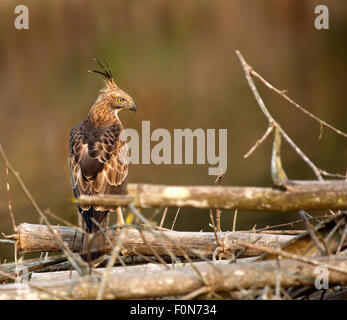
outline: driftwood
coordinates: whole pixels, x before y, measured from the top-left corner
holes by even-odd
[[[279,211],[308,210],[347,209],[347,182],[339,180],[332,180],[324,182],[310,181],[305,182],[301,181],[288,181],[283,187],[285,190],[271,188],[255,187],[235,187],[213,186],[174,186],[143,184],[128,184],[128,195],[135,197],[134,204],[136,206],[145,208],[152,207],[182,207],[211,208],[230,209],[264,211]]]
[[[126,272],[114,273],[109,276],[106,286],[101,297],[103,299],[134,299],[152,297],[179,296],[188,294],[206,287],[205,293],[210,292],[219,293],[252,288],[253,290],[262,288],[266,285],[273,288],[279,285],[283,289],[290,287],[305,286],[314,286],[317,275],[315,266],[289,259],[247,263],[241,263],[231,264],[208,262],[194,263],[195,269],[188,265],[184,267],[167,270],[142,271],[138,270]],[[69,280],[45,281],[41,280],[20,284],[9,284],[0,286],[0,299],[51,299],[55,298],[90,299],[96,299],[99,290],[100,276],[92,275]],[[315,258],[316,261],[320,261],[323,265],[327,263],[331,266],[341,269],[347,269],[347,259],[343,256],[331,256],[327,257]],[[337,284],[342,285],[347,285],[347,277],[345,273],[330,271],[329,276],[329,285]],[[203,284],[202,275],[207,283]]]
[[[135,229],[129,228],[122,245],[129,255],[135,255],[136,253],[153,256],[153,249],[159,255],[167,256],[166,246],[177,256],[183,256],[187,254],[192,257],[197,255],[193,252],[198,251],[200,255],[211,256],[217,247],[214,232],[184,232],[174,231],[163,229],[167,231],[155,231],[155,232],[164,234],[165,238],[157,236],[151,232],[143,231],[141,236],[141,232]],[[44,251],[49,252],[60,251],[60,248],[47,226],[43,225],[31,224],[24,223],[17,226],[18,233],[13,236],[18,242],[17,248],[23,252],[31,252]],[[239,232],[220,232],[218,235],[228,253],[232,254],[241,249],[237,244],[237,240],[256,242],[257,244],[272,247],[277,247],[295,237],[290,235],[279,235]],[[76,252],[80,251],[81,247],[81,233],[77,230],[71,227],[61,226],[52,226],[55,232],[59,233],[62,238],[69,248]],[[111,229],[107,229],[106,233],[108,238],[115,244],[119,231]],[[246,249],[241,256],[251,256],[258,255],[262,252]],[[105,251],[109,251],[113,248],[109,247]],[[179,243],[181,248],[174,244]],[[170,239],[174,240],[171,243]]]

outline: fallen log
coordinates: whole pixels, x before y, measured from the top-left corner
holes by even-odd
[[[289,287],[308,286],[314,287],[317,275],[315,266],[289,259],[248,263],[224,264],[217,264],[212,262],[194,263],[194,270],[191,265],[171,270],[134,271],[115,273],[110,275],[101,297],[103,299],[129,299],[156,298],[168,296],[179,296],[188,294],[200,289],[205,286],[208,291],[219,293],[251,288],[255,290],[267,286],[273,289],[277,285],[284,289]],[[78,299],[95,299],[98,295],[100,283],[100,276],[86,276],[69,280],[33,281],[21,284],[12,284],[0,285],[0,299],[28,299],[32,300],[41,299],[65,298]],[[341,269],[347,270],[347,258],[343,256],[333,256],[316,258],[315,261]],[[347,274],[330,270],[329,275],[329,285],[347,285]],[[207,285],[201,280],[202,275]]]
[[[165,231],[158,230],[153,233],[148,231],[143,231],[142,234],[136,229],[128,228],[126,236],[121,246],[131,255],[141,254],[147,256],[153,256],[153,249],[158,255],[165,256],[169,255],[165,247],[169,248],[177,256],[183,256],[186,254],[191,257],[196,257],[195,252],[207,257],[211,257],[218,246],[213,232],[184,232],[167,230]],[[17,228],[17,233],[11,237],[17,239],[17,249],[23,252],[55,252],[60,251],[60,248],[47,226],[43,225],[22,223]],[[220,240],[223,244],[226,251],[231,255],[242,248],[237,246],[237,240],[256,242],[257,244],[272,247],[277,247],[292,239],[295,236],[287,235],[278,235],[241,232],[220,232],[218,235]],[[75,228],[64,226],[52,226],[54,232],[59,233],[63,240],[67,244],[69,248],[76,252],[80,252],[82,238],[81,233]],[[119,231],[111,229],[106,229],[106,235],[114,245],[117,240]],[[256,250],[247,249],[242,254],[243,257],[258,255],[262,253]],[[113,248],[108,246],[105,251],[109,251]],[[166,237],[160,237],[161,233]],[[175,244],[179,243],[181,248]]]
[[[125,206],[132,202],[135,206],[144,208],[159,207],[190,207],[206,209],[210,208],[229,209],[247,210],[254,211],[280,211],[284,212],[298,210],[334,210],[347,209],[347,182],[339,180],[322,181],[286,181],[281,188],[247,187],[205,186],[174,186],[132,183],[128,185],[128,195],[112,195],[82,196],[73,200],[73,202],[87,205],[91,204],[114,207],[117,206]]]
[[[32,275],[31,279],[35,278],[35,279],[39,278],[41,273],[44,280],[55,279],[61,279],[65,278],[68,279],[79,276],[77,272],[72,267],[68,260],[62,256],[58,257],[54,256],[44,260],[32,259],[2,264],[0,266],[0,283],[7,280],[11,279],[11,277],[26,276]],[[122,256],[117,260],[115,261],[114,266],[129,266],[133,267],[134,265],[139,267],[157,265],[161,262],[157,260],[155,256],[142,257],[136,256]],[[248,258],[238,259],[238,261],[247,261],[256,259],[256,257],[252,257]],[[172,260],[167,259],[169,263]],[[148,261],[153,261],[152,263],[148,263]],[[227,261],[225,260],[217,260],[220,261]],[[97,269],[93,269],[94,272]]]
[[[347,209],[347,182],[339,180],[330,180],[325,182],[313,181],[289,181],[283,186],[283,190],[273,188],[255,187],[237,187],[215,186],[175,186],[144,184],[128,184],[128,194],[134,198],[134,205],[142,208],[157,207],[184,207],[232,209],[256,211],[280,211],[284,212],[298,210],[325,210],[329,209],[334,210]]]
[[[121,267],[114,267],[110,268],[110,276],[120,274],[126,272],[132,272],[155,271],[161,271],[166,270],[172,268],[172,264],[151,263],[141,264],[141,265]],[[42,273],[32,272],[30,279],[32,281],[44,281],[63,280],[76,279],[80,277],[76,270],[66,270],[68,271],[44,272]],[[106,269],[107,268],[92,269],[92,274],[101,276]],[[228,264],[231,261],[225,260],[217,260],[212,263],[216,265]],[[174,269],[179,269],[187,267],[189,263],[180,263],[175,265]],[[194,262],[193,264],[196,266],[204,266],[208,264],[208,262]],[[246,258],[241,260],[247,261],[250,259],[256,259],[254,258]]]

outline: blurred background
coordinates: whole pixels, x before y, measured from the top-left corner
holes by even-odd
[[[347,129],[346,87],[347,15],[347,2],[340,0],[321,1],[307,0],[258,1],[230,0],[211,1],[203,0],[178,1],[146,0],[119,1],[109,0],[14,1],[2,0],[0,6],[0,141],[9,159],[42,209],[49,209],[58,216],[77,224],[76,208],[71,202],[72,195],[67,164],[69,129],[85,118],[104,82],[86,71],[95,67],[94,58],[106,59],[109,63],[118,85],[135,99],[139,109],[136,114],[124,112],[120,117],[125,127],[140,130],[142,120],[151,120],[151,129],[165,128],[172,132],[174,128],[228,128],[228,168],[223,180],[223,185],[244,186],[271,186],[270,165],[272,139],[266,140],[248,160],[242,157],[267,129],[267,122],[259,109],[247,83],[235,53],[238,48],[253,68],[276,87],[288,90],[288,95],[311,112],[343,131]],[[345,138],[325,129],[321,140],[319,125],[256,81],[269,110],[292,138],[317,166],[330,172],[345,174],[347,151]],[[194,185],[213,185],[215,177],[208,175],[208,164],[202,165],[133,165],[130,169],[128,182]],[[298,220],[297,213],[275,213],[239,212],[236,227],[241,230]],[[10,177],[12,205],[16,223],[39,223],[39,217],[14,178]],[[175,224],[175,230],[210,231],[208,210],[182,209]],[[309,167],[283,142],[281,160],[290,179],[316,179]],[[0,160],[0,231],[6,234],[13,233],[7,203],[5,165]],[[18,30],[14,28],[15,5],[26,4],[29,9],[29,30]],[[329,9],[329,30],[318,30],[314,27],[315,7],[319,4],[326,4]],[[222,212],[222,230],[231,230],[234,211],[226,210]],[[0,243],[0,261],[13,260],[13,248]],[[171,227],[176,210],[171,208],[163,227]],[[149,217],[153,210],[145,213]]]

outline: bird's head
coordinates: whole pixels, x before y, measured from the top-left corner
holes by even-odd
[[[137,111],[137,107],[132,97],[117,86],[113,78],[112,74],[108,65],[106,61],[104,61],[105,65],[96,60],[99,65],[102,69],[102,71],[94,70],[90,71],[101,75],[107,79],[105,79],[106,87],[101,90],[99,95],[98,100],[105,102],[111,108],[113,113],[116,115],[123,110],[130,110],[135,112]]]

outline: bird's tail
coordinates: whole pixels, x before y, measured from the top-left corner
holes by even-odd
[[[82,258],[87,261],[93,261],[97,259],[104,254],[106,245],[106,239],[104,231],[108,224],[108,211],[97,211],[91,206],[89,210],[85,210],[81,212],[83,216],[82,221],[82,229],[86,231],[82,238]]]

